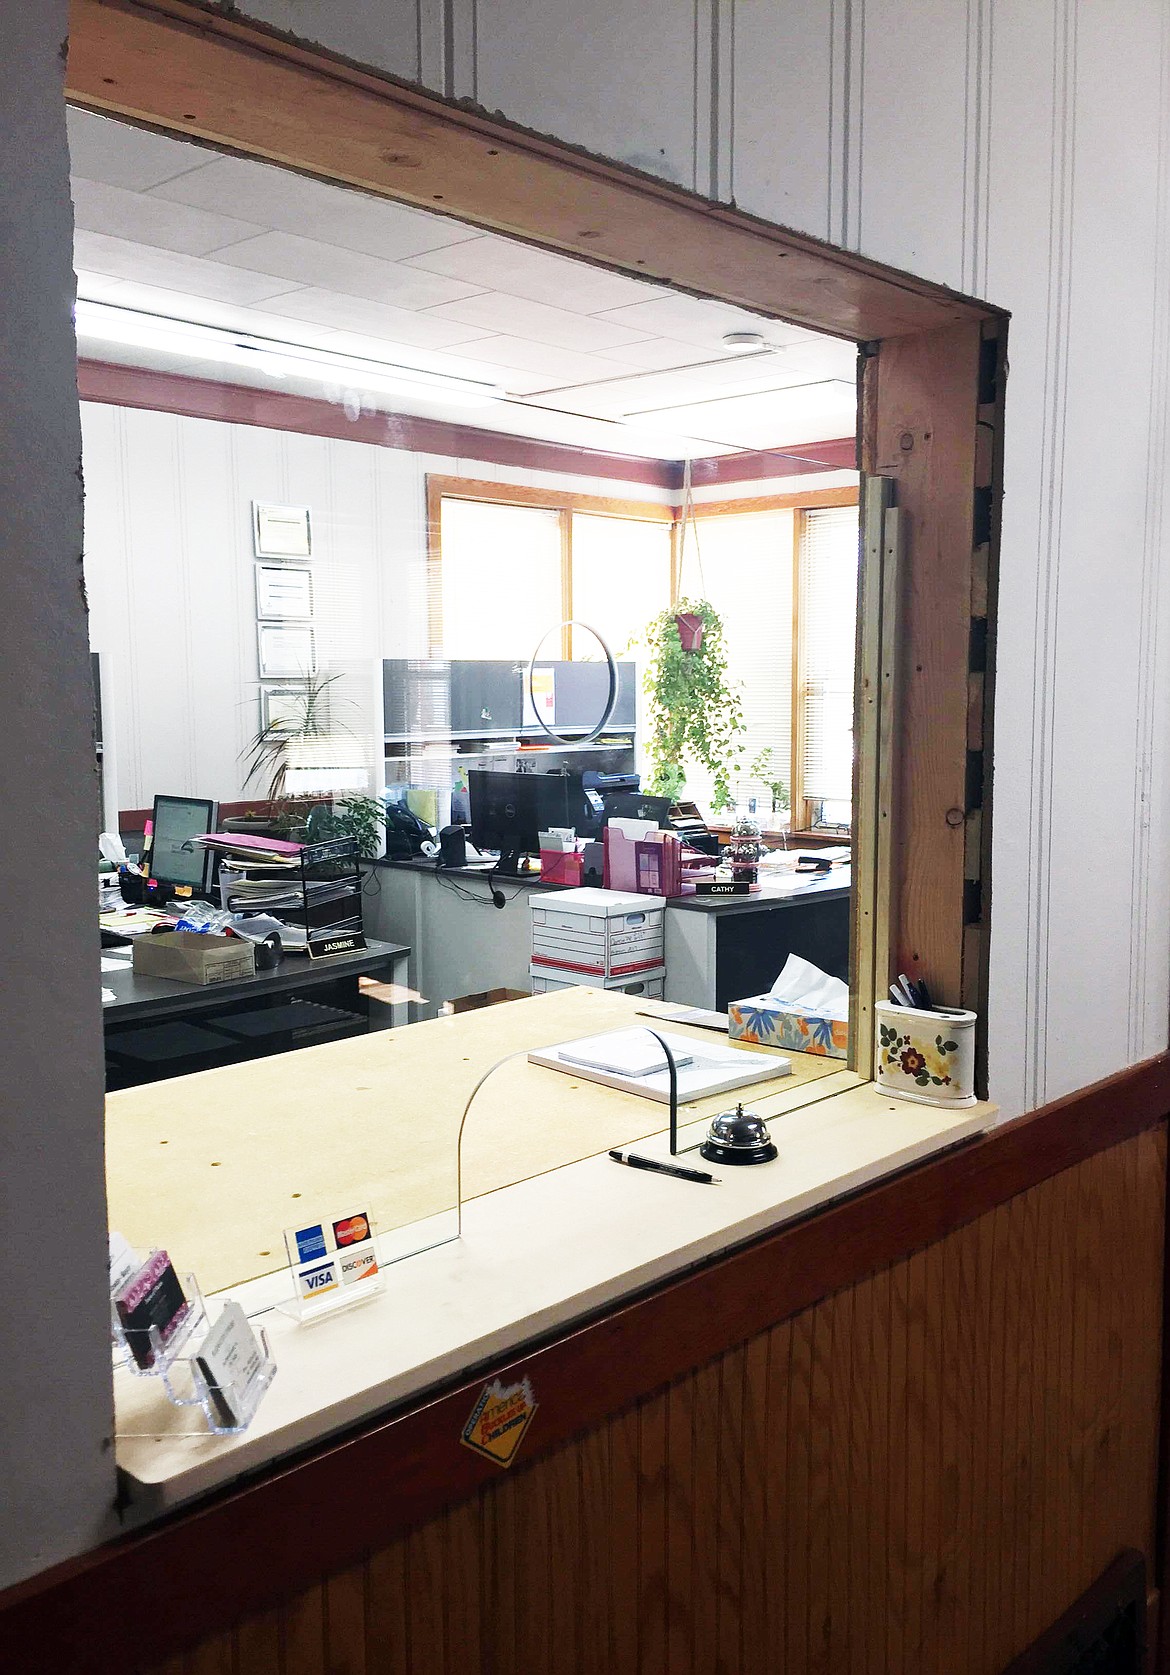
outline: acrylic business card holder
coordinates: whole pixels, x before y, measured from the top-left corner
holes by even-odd
[[[276,1373],[276,1364],[272,1356],[266,1331],[261,1327],[256,1332],[264,1355],[259,1369],[249,1377],[224,1383],[215,1383],[207,1378],[199,1361],[197,1350],[190,1360],[190,1374],[197,1401],[202,1410],[208,1431],[216,1435],[235,1435],[247,1430]]]
[[[187,1301],[187,1312],[176,1329],[167,1337],[154,1325],[144,1329],[127,1328],[119,1316],[115,1302],[111,1301],[111,1330],[116,1362],[134,1377],[159,1379],[174,1405],[190,1405],[190,1401],[173,1392],[173,1370],[180,1363],[197,1330],[207,1326],[206,1305],[194,1274],[179,1275]],[[139,1356],[146,1360],[146,1365],[140,1365]]]

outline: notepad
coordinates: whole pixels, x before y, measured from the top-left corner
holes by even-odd
[[[667,1071],[667,1061],[662,1046],[645,1030],[636,1028],[609,1032],[577,1041],[560,1048],[560,1057],[566,1062],[627,1077],[638,1078]],[[671,1044],[677,1070],[693,1063],[690,1052],[677,1052]]]

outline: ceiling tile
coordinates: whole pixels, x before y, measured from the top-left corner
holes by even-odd
[[[711,351],[681,343],[677,338],[649,337],[638,343],[629,345],[623,349],[623,357],[636,366],[650,370],[672,369],[681,366],[702,362],[711,358]],[[720,349],[720,355],[724,355],[727,351]]]
[[[767,448],[853,435],[856,419],[856,396],[853,384],[832,380],[772,392],[714,398],[685,406],[677,405],[637,415],[638,424],[670,426],[741,448]]]
[[[529,300],[550,304],[582,315],[671,294],[660,288],[494,234],[486,235],[464,243],[410,258],[409,265],[471,283],[482,289],[490,287]]]
[[[719,352],[724,334],[733,331],[759,331],[771,344],[790,343],[809,336],[798,328],[763,318],[724,303],[681,295],[674,295],[606,311],[600,318],[652,336],[672,338]]]
[[[627,376],[631,370],[628,364],[600,355],[589,355],[503,335],[483,338],[467,345],[464,355],[487,365],[522,372],[540,380],[536,385],[525,379],[526,388],[536,389],[569,384],[577,386],[599,379]]]
[[[230,245],[214,258],[233,267],[281,275],[299,284],[410,310],[419,310],[474,295],[474,288],[454,279],[421,273],[402,265],[283,232],[268,232]]]
[[[529,340],[569,350],[589,352],[616,349],[637,341],[642,334],[598,316],[577,315],[563,309],[498,292],[490,292],[432,309],[432,315],[502,333],[510,337]]]
[[[254,224],[163,200],[130,190],[74,177],[72,187],[76,226],[84,230],[106,234],[147,245],[193,255],[203,255],[263,230]]]
[[[277,231],[310,236],[321,242],[386,260],[396,260],[482,236],[478,229],[389,200],[379,200],[343,187],[312,180],[280,168],[245,159],[220,157],[194,172],[160,187],[156,195],[216,212],[229,207],[232,213]]]
[[[280,312],[296,318],[382,340],[387,343],[440,349],[458,344],[475,342],[484,335],[472,328],[425,313],[415,313],[386,304],[380,304],[311,287],[296,291],[280,301]]]
[[[220,301],[246,303],[259,302],[295,289],[286,278],[241,271],[197,257],[152,248],[102,234],[78,230],[74,240],[75,267]]]
[[[71,170],[77,176],[131,190],[143,190],[203,164],[211,154],[204,148],[172,139],[111,119],[70,107],[66,111]]]

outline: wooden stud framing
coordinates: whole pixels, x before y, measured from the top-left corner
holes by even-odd
[[[874,1031],[873,1001],[878,990],[880,972],[889,956],[878,949],[880,879],[878,830],[881,712],[883,561],[885,546],[885,518],[892,494],[889,480],[873,475],[864,482],[862,505],[855,681],[857,698],[854,749],[853,818],[854,825],[851,909],[851,937],[854,977],[850,998],[850,1065],[862,1075],[872,1075]]]

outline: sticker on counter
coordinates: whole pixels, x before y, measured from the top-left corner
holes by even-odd
[[[333,1222],[333,1230],[336,1247],[340,1249],[370,1239],[371,1231],[368,1216],[363,1213],[357,1213]]]
[[[497,1379],[485,1385],[461,1434],[463,1444],[504,1467],[510,1465],[531,1422],[537,1407],[530,1381],[526,1378],[518,1383],[506,1387]]]

